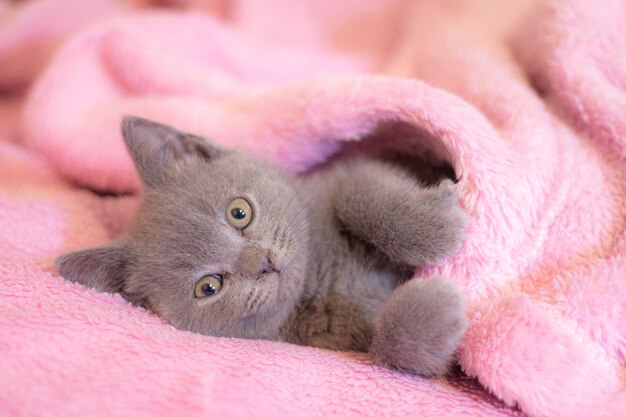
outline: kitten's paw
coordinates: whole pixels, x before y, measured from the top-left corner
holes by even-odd
[[[467,320],[465,316],[465,303],[463,297],[455,285],[438,278],[426,280],[411,280],[396,289],[384,306],[376,322],[370,352],[378,363],[394,369],[400,369],[415,374],[426,376],[441,375],[447,371],[459,342],[467,327]]]
[[[394,225],[396,230],[391,237],[393,244],[388,247],[390,258],[412,266],[420,266],[437,263],[451,255],[459,249],[464,238],[464,232],[467,221],[466,215],[459,205],[452,181],[446,179],[437,186],[428,188],[420,188],[418,192],[410,195],[403,206],[404,213],[390,213],[396,219]]]

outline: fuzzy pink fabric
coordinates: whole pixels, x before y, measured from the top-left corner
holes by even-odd
[[[455,1],[337,0],[330,2],[273,1],[269,10],[266,2],[173,1],[188,10],[145,10],[146,2],[136,2],[133,12],[116,4],[115,17],[92,25],[90,16],[71,27],[87,27],[65,42],[29,92],[10,139],[17,144],[0,143],[0,370],[0,410],[9,415],[341,415],[433,415],[626,416],[626,57],[626,5],[620,0],[564,0],[548,2]],[[117,298],[65,282],[56,276],[50,261],[60,253],[113,240],[125,231],[137,205],[138,180],[120,138],[119,123],[123,114],[141,115],[210,137],[219,145],[243,148],[296,171],[304,171],[340,152],[383,152],[394,149],[451,162],[459,178],[460,201],[470,218],[463,250],[445,263],[419,272],[418,276],[442,275],[459,284],[468,300],[471,326],[459,350],[461,368],[512,409],[495,400],[463,377],[428,382],[371,366],[366,356],[328,352],[276,343],[209,338],[178,331]],[[13,30],[34,31],[43,21],[23,19],[26,23],[0,30],[0,39]],[[82,188],[133,193],[131,197],[100,197]],[[67,0],[42,0],[40,4],[60,10]],[[9,105],[4,119],[10,125],[16,111]],[[19,36],[6,50],[20,50]]]

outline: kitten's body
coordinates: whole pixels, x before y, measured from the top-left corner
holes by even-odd
[[[375,322],[395,288],[411,277],[417,267],[438,261],[456,250],[462,236],[463,218],[456,204],[450,181],[446,181],[439,187],[427,188],[418,183],[407,171],[390,163],[371,159],[361,158],[336,164],[330,168],[301,179],[300,189],[306,190],[308,211],[310,256],[302,301],[292,320],[292,327],[285,332],[287,340],[302,344],[340,350],[368,350],[375,332]],[[435,328],[447,325],[445,317],[430,324]],[[414,301],[419,304],[421,295],[416,293]],[[379,233],[371,234],[375,228]]]
[[[308,262],[307,277],[300,307],[291,318],[290,326],[284,331],[286,340],[306,345],[342,350],[367,350],[371,337],[373,321],[384,303],[398,283],[402,281],[400,268],[393,265],[374,248],[350,233],[337,217],[334,203],[341,190],[341,178],[344,174],[345,166],[340,166],[301,180],[309,200],[307,214],[309,233],[307,239],[310,256]],[[341,330],[330,332],[329,320],[342,323]],[[363,160],[350,164],[357,165],[370,162]]]
[[[119,291],[135,303],[148,308],[177,327],[211,335],[279,340],[331,349],[369,351],[383,364],[425,375],[443,372],[466,326],[463,301],[456,288],[439,279],[408,280],[416,268],[443,259],[459,247],[465,223],[449,181],[427,189],[397,166],[367,158],[342,163],[298,179],[242,153],[217,149],[200,138],[140,119],[126,118],[124,128],[125,139],[147,189],[135,223],[124,240],[116,244],[66,255],[58,260],[59,270],[64,277],[106,291]],[[224,217],[224,206],[241,196],[254,208],[254,217],[246,228],[233,228]],[[193,298],[193,285],[208,274],[224,276],[222,291],[209,297]]]

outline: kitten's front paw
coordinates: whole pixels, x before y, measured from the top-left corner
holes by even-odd
[[[424,376],[440,375],[446,372],[453,358],[454,352],[467,327],[467,320],[465,316],[465,303],[463,297],[455,285],[438,278],[424,280],[412,279],[396,289],[385,304],[381,313],[377,320],[370,350],[376,361],[388,367]]]
[[[398,218],[397,228],[403,232],[398,234],[398,240],[394,246],[398,249],[393,258],[409,265],[420,266],[436,263],[448,257],[458,250],[465,235],[464,231],[467,221],[466,215],[459,205],[452,181],[446,180],[434,187],[421,189],[406,201],[411,205],[407,208],[408,212],[403,216]]]

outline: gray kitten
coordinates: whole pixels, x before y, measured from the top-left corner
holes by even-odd
[[[396,369],[426,376],[444,373],[467,326],[463,297],[453,285],[438,278],[424,280],[410,279],[416,268],[442,260],[459,248],[466,220],[448,180],[430,188],[422,185],[406,171],[395,165],[370,159],[356,159],[298,178],[239,151],[218,148],[202,138],[133,116],[123,120],[123,136],[144,185],[144,199],[130,232],[118,243],[63,255],[57,261],[57,269],[64,278],[107,292],[118,292],[137,305],[147,308],[176,327],[208,335],[278,340],[336,350],[369,351],[377,362]]]

